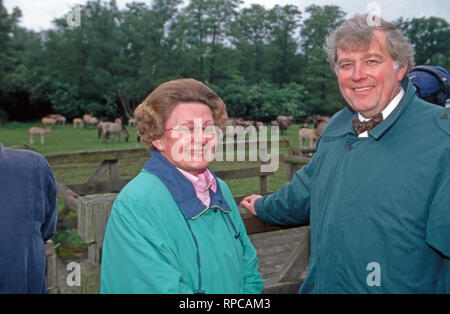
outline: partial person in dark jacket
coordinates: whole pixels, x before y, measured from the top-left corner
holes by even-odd
[[[4,148],[0,142],[0,288],[0,293],[9,293],[13,294],[20,293],[47,293],[46,272],[46,257],[44,243],[55,233],[57,217],[56,195],[57,191],[54,177],[46,160],[42,155],[31,151]]]

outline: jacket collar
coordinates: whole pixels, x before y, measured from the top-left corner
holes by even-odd
[[[209,208],[204,205],[197,197],[193,184],[166,159],[160,152],[155,150],[151,154],[151,158],[144,164],[144,169],[156,175],[165,185],[176,202],[181,212],[186,220],[198,218],[200,216],[210,208],[217,208],[225,213],[229,213],[231,210],[223,195],[219,184],[217,184],[216,194],[210,190],[211,204]],[[209,169],[217,183],[219,182],[214,172]]]
[[[395,109],[390,113],[386,119],[385,119],[371,130],[369,132],[369,136],[371,136],[377,140],[381,138],[393,125],[407,108],[415,96],[415,89],[409,79],[405,78],[401,84],[402,88],[405,90],[405,94]],[[333,128],[328,132],[324,132],[324,137],[331,136],[342,136],[350,133],[356,136],[352,123],[353,119],[358,116],[357,113],[352,110],[347,106],[333,117]]]

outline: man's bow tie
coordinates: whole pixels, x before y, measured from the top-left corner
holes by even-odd
[[[383,121],[383,117],[382,113],[379,113],[367,121],[361,122],[358,117],[354,118],[352,122],[357,135],[358,136],[362,133],[370,130],[373,128],[382,121]]]

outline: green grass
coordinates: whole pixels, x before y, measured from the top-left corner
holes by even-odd
[[[97,128],[84,129],[74,128],[69,124],[62,126],[54,126],[51,132],[45,135],[45,144],[41,144],[39,135],[35,135],[32,147],[38,152],[45,155],[48,154],[101,149],[129,148],[136,147],[136,131],[134,127],[126,127],[130,135],[129,142],[125,142],[122,134],[120,141],[102,143],[97,134]],[[28,129],[31,127],[41,127],[40,122],[28,123],[22,123],[12,122],[4,124],[0,130],[0,141],[6,147],[12,147],[14,146],[23,148],[25,144],[30,146]]]
[[[136,147],[136,131],[134,127],[127,127],[130,137],[129,142],[125,142],[122,135],[121,142],[110,142],[102,143],[97,135],[97,129],[82,129],[78,128],[74,129],[70,124],[63,126],[54,126],[52,132],[45,134],[45,144],[41,144],[38,136],[36,136],[32,148],[36,151],[44,155],[50,154],[105,149],[130,148]],[[100,164],[98,163],[71,165],[57,165],[52,168],[55,175],[56,180],[64,184],[76,184],[86,182]],[[24,144],[29,145],[29,140],[28,129],[33,126],[40,126],[40,122],[26,123],[11,122],[2,125],[0,129],[0,142],[6,147],[15,147],[24,148]],[[249,179],[229,180],[229,184],[233,194],[246,194],[257,193],[259,189],[259,178],[251,178]],[[121,179],[131,178],[138,174],[142,167],[146,159],[141,159],[132,161],[119,162],[119,168]],[[215,161],[211,165],[212,170],[221,170],[241,168],[258,165],[258,163],[244,162],[219,162]],[[268,189],[273,192],[284,184],[284,166],[281,162],[278,171],[268,179]],[[282,138],[288,138],[293,147],[298,148],[298,141],[297,136],[300,125],[291,125],[285,135],[279,136]],[[279,155],[287,154],[287,148],[281,148]],[[105,180],[108,174],[104,174]]]

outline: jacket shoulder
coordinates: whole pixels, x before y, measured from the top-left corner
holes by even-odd
[[[13,175],[18,180],[28,180],[32,179],[34,183],[31,183],[32,185],[42,179],[54,181],[54,177],[47,159],[42,155],[33,151],[9,148],[0,150],[0,172],[6,177]]]
[[[445,108],[441,111],[437,111],[434,115],[434,120],[439,128],[449,136],[450,136],[450,107],[446,108]]]
[[[448,137],[450,134],[450,108],[446,108],[433,104],[427,102],[421,99],[416,97],[413,102],[412,107],[414,111],[414,115],[410,115],[409,117],[413,123],[423,123],[428,125],[433,128],[436,128],[440,131],[444,132]]]
[[[8,165],[13,167],[17,165],[22,168],[27,167],[31,168],[37,166],[45,165],[49,165],[45,157],[39,153],[28,150],[10,148],[6,148],[2,150],[0,155],[1,161],[7,163]]]
[[[143,214],[147,215],[154,211],[153,208],[159,208],[154,204],[161,202],[161,199],[167,200],[171,198],[169,192],[163,183],[154,175],[146,170],[142,170],[138,175],[125,185],[118,195],[114,203],[113,209],[122,215],[128,216],[129,215],[136,215]],[[167,194],[167,198],[161,197]]]
[[[330,120],[327,124],[322,134],[324,136],[336,136],[344,134],[348,132],[351,128],[351,122],[355,114],[347,107],[345,107],[333,115]]]

